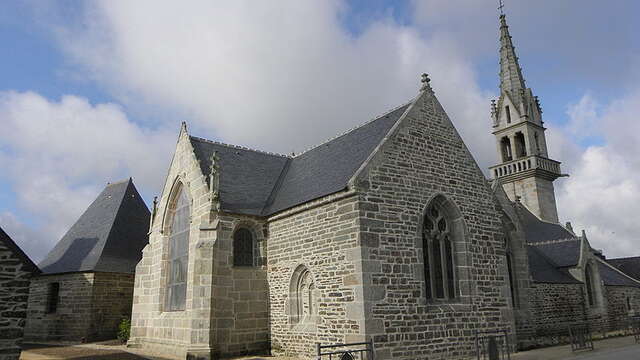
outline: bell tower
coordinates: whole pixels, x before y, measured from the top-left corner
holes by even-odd
[[[546,129],[542,120],[542,111],[537,96],[534,96],[531,89],[526,87],[506,21],[505,14],[500,14],[500,96],[497,102],[493,100],[491,106],[491,114],[498,155],[498,164],[489,168],[493,179],[502,185],[509,198],[513,201],[519,201],[542,220],[557,223],[558,218],[553,181],[562,175],[559,162],[549,158],[545,134]]]

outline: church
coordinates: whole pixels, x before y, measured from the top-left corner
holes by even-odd
[[[525,83],[505,17],[500,15],[500,97],[490,105],[499,163],[489,169],[490,179],[486,178],[443,108],[425,74],[417,96],[385,114],[298,155],[280,155],[193,137],[183,122],[162,192],[151,212],[149,240],[135,269],[130,345],[192,359],[265,352],[309,359],[316,356],[316,345],[373,341],[376,359],[462,359],[476,356],[476,334],[507,332],[512,347],[525,348],[558,342],[572,322],[587,322],[600,331],[609,331],[640,310],[640,261],[633,259],[610,260],[591,247],[585,233],[575,234],[570,224],[559,224],[553,181],[565,174],[548,151],[540,103]]]

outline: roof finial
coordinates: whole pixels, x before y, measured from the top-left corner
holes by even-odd
[[[504,6],[503,0],[499,0],[499,5],[498,9],[499,9],[501,15],[504,15],[504,10],[503,12]]]
[[[429,78],[428,74],[424,73],[421,76],[421,80],[422,86],[420,90],[420,91],[424,91],[427,90],[431,92],[433,91],[430,85],[430,83],[431,79]]]

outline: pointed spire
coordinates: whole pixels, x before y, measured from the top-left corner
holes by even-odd
[[[508,28],[505,15],[501,13],[500,18],[500,65],[500,87],[502,92],[508,92],[510,96],[516,103],[520,103],[522,98],[522,93],[525,88],[525,82],[519,64]]]

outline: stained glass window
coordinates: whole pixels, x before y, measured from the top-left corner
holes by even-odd
[[[166,297],[166,311],[177,311],[185,309],[186,299],[189,241],[190,219],[190,207],[188,198],[183,190],[179,189],[179,194],[174,198],[176,199],[169,214],[171,217],[171,223],[169,231],[169,256],[168,277]]]

